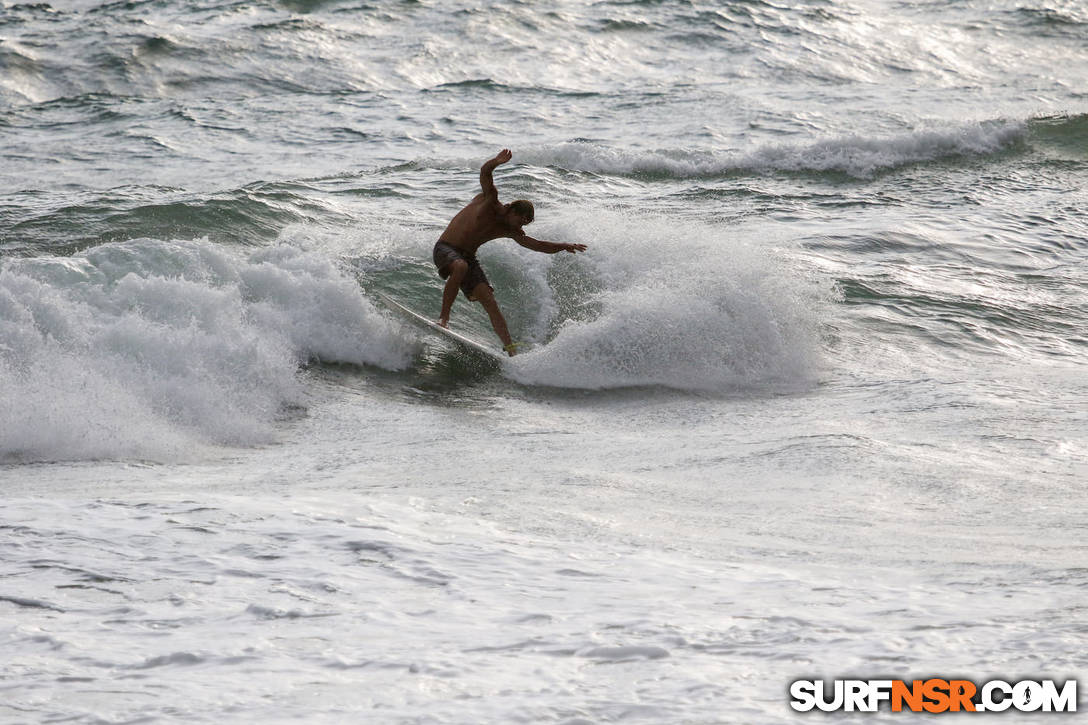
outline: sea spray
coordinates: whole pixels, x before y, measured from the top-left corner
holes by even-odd
[[[624,215],[616,212],[562,212],[556,231],[591,246],[569,273],[583,276],[585,296],[577,301],[583,312],[561,320],[553,340],[512,362],[510,374],[523,383],[583,388],[603,388],[654,385],[686,390],[719,392],[740,388],[794,388],[812,383],[818,370],[821,311],[830,296],[823,283],[807,276],[768,249],[758,230],[681,221],[662,217]]]

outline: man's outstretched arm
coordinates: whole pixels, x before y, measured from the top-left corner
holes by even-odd
[[[578,244],[558,243],[534,239],[530,237],[522,232],[511,236],[518,244],[531,250],[548,254],[552,254],[563,251],[573,253],[585,251],[587,247],[583,244]]]
[[[507,162],[512,158],[512,152],[508,149],[503,149],[493,158],[484,163],[480,172],[480,182],[484,194],[497,198],[497,191],[493,181],[492,172],[497,166]]]

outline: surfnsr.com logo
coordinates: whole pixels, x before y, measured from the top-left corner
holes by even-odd
[[[791,706],[795,711],[806,712],[816,709],[823,711],[875,712],[885,705],[892,711],[939,713],[954,712],[1003,712],[1011,709],[1022,712],[1075,712],[1077,708],[1077,680],[1067,680],[1059,686],[1055,680],[1024,680],[1012,683],[1001,680],[992,680],[979,685],[969,680],[931,678],[923,680],[845,679],[829,683],[822,680],[799,680],[792,682],[789,689]]]

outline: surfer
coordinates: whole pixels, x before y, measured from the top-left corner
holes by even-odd
[[[535,239],[524,233],[522,227],[534,220],[534,207],[528,200],[519,200],[506,204],[501,203],[492,176],[493,169],[513,158],[510,149],[504,149],[482,165],[480,173],[481,192],[451,220],[433,249],[433,259],[441,278],[447,280],[443,292],[441,313],[437,324],[447,328],[451,309],[459,288],[463,291],[468,300],[480,302],[488,314],[492,325],[509,356],[516,354],[516,346],[512,341],[504,318],[494,297],[493,290],[476,257],[477,249],[488,241],[498,238],[511,238],[522,246],[534,251],[550,254],[565,251],[572,253],[585,251],[586,246],[582,244],[557,243]]]

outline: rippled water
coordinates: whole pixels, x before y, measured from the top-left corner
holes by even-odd
[[[1077,677],[1084,672],[1084,482],[1088,468],[1088,228],[1083,217],[1088,150],[1088,16],[1081,2],[492,2],[0,2],[0,622],[1,721],[454,722],[792,722],[785,692],[799,676]],[[447,221],[477,190],[479,164],[505,146],[515,158],[495,174],[502,198],[535,200],[535,237],[588,244],[587,254],[546,256],[495,240],[480,255],[513,331],[532,351],[500,366],[483,366],[389,315],[377,292],[436,315],[440,286],[429,251]],[[459,300],[454,327],[492,342],[486,316]]]

